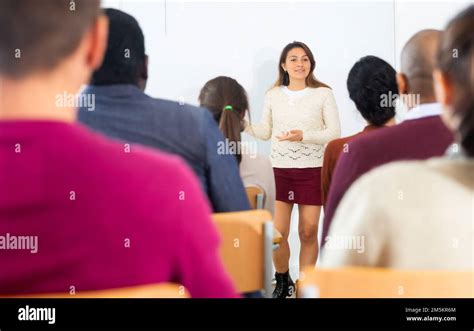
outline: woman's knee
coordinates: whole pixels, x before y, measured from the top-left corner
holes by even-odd
[[[289,233],[289,231],[283,231],[285,232],[279,231],[278,231],[281,235],[282,239],[282,242],[288,243]]]
[[[276,221],[274,224],[275,229],[281,234],[283,239],[286,240],[287,240],[289,235],[290,229],[290,223],[289,219],[288,221],[284,220],[286,221]]]
[[[306,243],[312,243],[316,241],[318,228],[317,224],[312,224],[308,225],[304,225],[299,227],[299,237],[301,242]]]

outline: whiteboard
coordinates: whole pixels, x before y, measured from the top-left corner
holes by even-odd
[[[394,65],[393,4],[388,2],[225,2],[115,1],[104,5],[113,5],[136,17],[145,33],[146,51],[150,58],[149,80],[146,92],[153,96],[196,104],[200,89],[208,80],[220,75],[230,76],[238,80],[249,94],[252,121],[260,121],[264,94],[276,80],[279,54],[285,45],[295,40],[304,41],[314,53],[317,62],[315,72],[317,78],[331,86],[335,95],[339,109],[343,134],[353,134],[365,125],[348,96],[346,85],[347,74],[354,63],[361,57],[369,54],[379,56]],[[259,142],[258,153],[265,154],[269,152],[269,143]]]
[[[149,80],[146,92],[151,96],[181,101],[196,105],[200,89],[206,81],[220,75],[230,76],[238,80],[245,88],[249,94],[252,121],[260,121],[264,95],[276,79],[279,54],[285,45],[295,40],[303,41],[310,47],[316,58],[316,77],[333,88],[339,110],[343,137],[360,131],[365,124],[348,95],[346,81],[349,70],[359,58],[368,55],[378,56],[398,69],[400,53],[405,42],[417,31],[428,28],[443,29],[450,18],[472,1],[393,1],[240,1],[192,1],[150,0],[146,1],[124,0],[103,1],[103,7],[115,7],[132,15],[139,21],[145,35],[147,53],[150,57]],[[290,269],[293,279],[298,278],[298,255],[299,249],[297,211],[295,207],[289,238],[291,250]],[[258,154],[270,154],[269,142],[258,141]],[[246,135],[243,140],[254,140]]]

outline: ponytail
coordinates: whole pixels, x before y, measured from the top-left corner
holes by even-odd
[[[214,118],[218,124],[220,130],[226,139],[226,144],[231,144],[229,151],[235,150],[234,155],[240,165],[242,159],[241,133],[244,129],[244,117],[248,111],[249,105],[247,94],[245,90],[236,80],[229,77],[221,76],[208,81],[201,90],[199,97],[200,105],[208,109],[213,114]]]
[[[239,164],[240,164],[242,158],[241,151],[241,133],[243,130],[243,122],[239,112],[235,110],[231,105],[226,105],[223,109],[220,117],[219,124],[219,128],[227,140],[227,143],[235,144],[236,151],[235,156]]]

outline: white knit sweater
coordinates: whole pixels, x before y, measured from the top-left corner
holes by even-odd
[[[247,125],[245,131],[257,138],[267,140],[271,138],[272,144],[271,156],[272,166],[278,168],[300,168],[321,167],[323,159],[325,145],[332,140],[340,137],[340,125],[336,102],[331,89],[323,87],[319,88],[308,88],[293,94],[284,87],[274,87],[266,93],[263,113],[261,123],[257,124]],[[278,141],[276,137],[284,132],[297,129],[303,131],[303,140],[299,142]]]
[[[474,163],[472,159],[451,160],[444,157],[426,161],[394,162],[377,168],[364,175],[353,184],[345,195],[338,208],[330,229],[328,240],[322,254],[320,265],[327,268],[350,266],[385,267],[399,269],[431,269],[474,270]]]

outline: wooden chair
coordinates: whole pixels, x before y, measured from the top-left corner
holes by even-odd
[[[305,269],[299,283],[299,297],[342,298],[474,298],[474,272],[465,271],[444,271],[398,270],[377,268],[349,267],[338,269],[318,269],[311,268]]]
[[[274,230],[271,214],[265,210],[254,210],[241,212],[219,213],[213,214],[213,218],[218,228],[222,241],[221,243],[220,254],[224,264],[239,292],[252,292],[264,289],[266,297],[270,297],[272,292],[272,252],[274,243],[281,239],[281,235]]]
[[[265,194],[264,190],[258,186],[250,186],[245,188],[247,193],[247,195],[251,208],[255,210],[256,209],[263,209]]]
[[[74,294],[70,294],[69,292],[32,294],[10,295],[0,295],[0,298],[81,298],[190,298],[190,295],[184,287],[176,284],[168,283],[161,283],[157,284],[152,284],[121,288],[90,291],[79,291]]]

